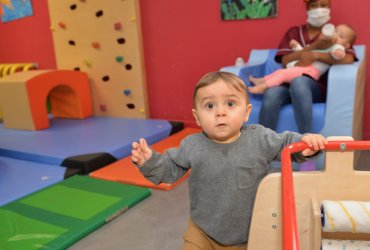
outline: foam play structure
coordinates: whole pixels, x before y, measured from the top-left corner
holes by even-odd
[[[3,77],[7,75],[15,73],[21,71],[26,71],[39,68],[37,67],[39,66],[35,63],[18,63],[14,64],[10,63],[11,64],[0,64],[0,77]],[[0,107],[0,119],[2,119],[1,106]]]
[[[362,245],[366,242],[366,246],[370,246],[370,225],[369,221],[370,195],[368,191],[370,187],[370,173],[366,171],[357,171],[353,170],[354,158],[354,150],[370,150],[370,141],[355,141],[350,137],[331,137],[329,143],[326,147],[326,162],[324,171],[302,172],[292,172],[290,155],[308,147],[303,143],[296,143],[284,148],[282,155],[282,173],[274,173],[267,176],[259,183],[252,218],[249,237],[248,249],[305,250],[328,249],[368,249],[366,248],[353,248]],[[334,244],[341,248],[330,248]],[[332,201],[331,206],[327,205],[327,201]]]
[[[25,197],[0,207],[0,249],[65,249],[72,244],[101,226],[109,222],[152,194],[149,189],[96,179],[84,176],[74,176],[70,178]]]
[[[163,183],[156,185],[148,180],[142,175],[138,169],[131,161],[131,157],[130,156],[119,160],[109,165],[91,173],[90,174],[91,177],[107,180],[119,182],[134,185],[164,190],[168,191],[175,187],[189,176],[190,172],[188,170],[188,173],[174,183]],[[166,138],[150,146],[155,150],[160,153],[164,153],[164,151],[170,148],[177,147],[180,145],[181,140],[187,136],[192,134],[201,132],[201,129],[191,128],[186,128],[181,131]]]
[[[64,180],[69,174],[69,170],[64,167],[54,165],[25,161],[18,159],[0,156],[0,191],[0,206],[4,205],[51,185]]]
[[[350,136],[357,140],[362,140],[362,134],[364,101],[366,50],[365,44],[354,46],[358,60],[352,64],[348,65],[335,65],[331,66],[328,74],[328,82],[326,103],[315,103],[313,106],[313,132],[322,134],[325,136]],[[251,74],[255,77],[262,77],[281,67],[281,65],[275,62],[274,57],[276,53],[276,49],[268,49],[264,50],[252,50],[250,54],[248,62],[242,66],[230,66],[221,68],[220,70],[234,73],[243,79],[246,85],[250,86],[249,77]],[[284,105],[280,113],[279,119],[276,131],[281,132],[287,130],[294,131],[298,131],[295,120],[292,105]],[[251,94],[250,99],[253,109],[249,119],[249,123],[259,123],[258,117],[262,102],[263,96]]]
[[[131,151],[131,143],[140,138],[145,138],[151,144],[155,143],[165,138],[170,135],[172,127],[168,121],[162,120],[152,120],[103,117],[91,117],[84,119],[66,119],[54,118],[50,119],[50,128],[44,130],[30,131],[23,131],[3,128],[0,123],[0,156],[2,156],[36,162],[54,165],[61,165],[74,168],[81,166],[83,172],[88,173],[104,166],[101,161],[103,159],[104,164],[107,155],[116,160],[123,158],[129,155]]]
[[[4,127],[13,129],[34,130],[39,130],[49,128],[49,119],[46,107],[48,97],[51,105],[51,112],[54,117],[65,118],[83,119],[92,116],[92,102],[88,77],[86,73],[69,70],[31,70],[33,71],[20,72],[0,78],[0,106],[2,110],[3,116]]]

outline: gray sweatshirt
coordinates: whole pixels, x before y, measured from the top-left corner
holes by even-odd
[[[156,184],[163,182],[171,183],[176,181],[191,168],[192,170],[189,180],[190,214],[192,221],[209,236],[221,244],[230,245],[246,243],[248,235],[254,201],[258,184],[270,172],[269,163],[274,160],[279,160],[283,147],[291,143],[300,141],[302,135],[292,132],[277,133],[260,125],[250,125],[241,127],[241,136],[235,141],[228,144],[222,144],[214,142],[203,133],[194,134],[185,138],[178,149],[168,149],[164,155],[154,152],[152,157],[139,169],[150,181]],[[292,156],[294,161],[302,162],[304,158],[300,152]]]

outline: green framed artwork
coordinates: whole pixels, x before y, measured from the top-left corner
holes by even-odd
[[[277,0],[221,0],[221,19],[226,21],[233,20],[256,19],[261,19],[275,17],[277,16]]]

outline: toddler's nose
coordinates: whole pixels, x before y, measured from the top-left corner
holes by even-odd
[[[225,116],[226,114],[226,108],[222,106],[218,106],[220,107],[217,107],[216,111],[216,115],[219,116]]]

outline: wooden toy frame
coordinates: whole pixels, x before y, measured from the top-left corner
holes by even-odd
[[[355,141],[350,137],[329,137],[330,142],[326,147],[325,169],[321,171],[305,172],[292,172],[290,154],[300,151],[308,147],[303,143],[297,143],[285,148],[282,154],[282,172],[271,174],[264,178],[260,184],[257,192],[251,224],[248,245],[248,249],[272,249],[281,250],[302,249],[307,250],[320,249],[321,243],[321,238],[350,239],[359,240],[370,240],[370,235],[366,234],[340,233],[321,233],[321,221],[320,200],[347,200],[370,201],[370,192],[363,192],[370,189],[370,172],[353,170],[354,156],[354,150],[370,149],[370,141]]]

